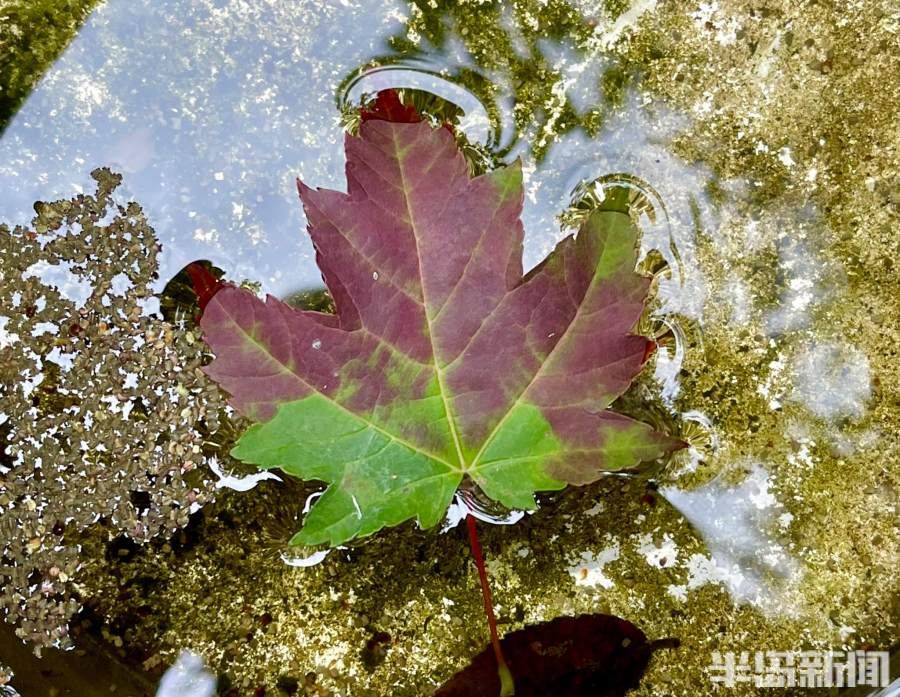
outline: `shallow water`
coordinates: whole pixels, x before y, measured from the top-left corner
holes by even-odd
[[[139,2],[111,0],[98,7],[0,138],[0,220],[25,223],[34,203],[91,189],[90,169],[106,164],[126,175],[120,197],[140,201],[163,244],[158,289],[189,261],[202,258],[281,297],[320,285],[294,184],[297,175],[313,186],[343,188],[342,108],[383,87],[411,87],[438,95],[461,107],[461,127],[489,161],[521,158],[526,176],[526,268],[538,262],[567,231],[557,219],[586,188],[625,181],[644,204],[642,249],[662,258],[653,328],[666,336],[638,391],[681,428],[693,445],[658,476],[661,497],[650,507],[625,483],[607,483],[563,495],[517,525],[491,531],[498,602],[521,610],[511,624],[604,607],[658,636],[681,636],[679,655],[656,659],[642,694],[696,694],[712,687],[705,672],[711,650],[787,650],[802,646],[887,649],[897,640],[898,468],[896,213],[896,129],[890,118],[900,90],[891,43],[897,19],[889,3],[872,2],[850,10],[783,3],[536,3],[439,7],[362,2],[295,5],[253,0]],[[236,679],[269,684],[284,670],[317,672],[346,694],[416,694],[451,674],[483,639],[468,575],[447,540],[387,531],[360,551],[362,562],[332,554],[320,567],[285,571],[278,555],[222,541],[185,563],[153,602],[175,607],[165,630],[152,624],[136,640],[170,660],[182,646],[207,652],[210,662],[227,662]],[[251,602],[254,609],[291,603],[270,631],[235,660],[229,623],[255,582],[236,573],[243,555],[272,586]],[[432,555],[441,571],[417,595],[402,563],[382,561],[405,545]],[[372,670],[362,666],[355,647],[373,624],[398,639],[385,661]],[[192,606],[211,574],[219,591],[203,616]],[[111,583],[97,564],[88,563],[89,585],[101,590]]]
[[[293,179],[299,177],[316,186],[339,188],[343,185],[343,152],[339,110],[384,87],[414,87],[444,97],[464,110],[460,126],[474,142],[483,143],[509,161],[520,155],[529,176],[524,220],[527,233],[526,268],[540,261],[562,236],[555,218],[568,204],[575,185],[603,176],[626,174],[646,181],[688,176],[695,186],[658,193],[683,224],[691,215],[684,207],[699,197],[708,174],[673,159],[663,145],[674,133],[677,119],[664,108],[644,110],[635,91],[627,93],[625,108],[611,114],[594,139],[578,131],[556,134],[564,97],[583,113],[597,108],[596,82],[603,66],[562,42],[539,41],[538,57],[561,73],[546,103],[533,105],[539,120],[523,128],[513,116],[520,106],[505,77],[479,65],[455,37],[415,52],[390,51],[390,38],[404,36],[408,9],[403,4],[363,3],[289,10],[266,3],[240,5],[178,2],[140,3],[112,2],[101,4],[10,124],[0,142],[0,184],[6,194],[0,204],[0,218],[12,223],[28,222],[34,200],[59,198],[92,188],[88,170],[102,163],[126,175],[121,195],[136,199],[151,212],[152,224],[163,244],[160,277],[167,280],[192,259],[208,258],[235,277],[261,282],[264,290],[283,296],[320,284]],[[491,91],[491,101],[484,105],[467,85]],[[647,241],[671,257],[669,242],[656,236]],[[514,54],[513,60],[536,60]]]

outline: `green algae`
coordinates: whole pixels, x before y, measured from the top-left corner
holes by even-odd
[[[716,694],[706,672],[711,652],[872,647],[887,649],[898,641],[898,477],[898,348],[896,127],[891,118],[900,93],[898,58],[890,53],[897,17],[888,2],[851,3],[731,2],[614,3],[583,9],[563,3],[515,3],[508,13],[489,3],[415,3],[406,32],[389,40],[391,50],[408,54],[453,40],[463,41],[479,68],[513,85],[517,130],[540,162],[565,133],[599,134],[632,90],[690,116],[670,147],[686,162],[704,165],[720,224],[695,223],[695,253],[691,260],[702,273],[702,316],[679,318],[687,339],[674,409],[704,413],[714,432],[695,426],[692,455],[658,476],[664,488],[739,487],[754,463],[764,465],[786,523],[767,530],[803,573],[764,576],[776,606],[736,605],[722,580],[703,581],[691,565],[709,558],[712,543],[644,482],[614,479],[548,497],[539,512],[514,526],[485,529],[484,542],[502,628],[512,629],[563,614],[610,612],[631,620],[653,638],[677,636],[680,649],[658,654],[636,695],[656,696]],[[186,548],[159,544],[111,567],[104,560],[105,539],[88,537],[80,589],[109,623],[107,629],[157,673],[185,645],[200,651],[241,695],[292,677],[306,694],[421,696],[465,664],[486,642],[476,578],[461,530],[438,535],[403,526],[303,570],[285,566],[279,556],[310,490],[267,483],[250,493],[226,496],[203,512],[200,541]],[[825,385],[845,407],[836,414],[797,388],[811,350],[831,344],[856,347],[866,357],[869,390],[859,413],[840,401],[845,386]],[[574,45],[575,54],[608,64],[598,79],[599,103],[582,110],[552,85],[565,83],[540,40]],[[453,76],[482,98],[494,120],[502,118],[492,82],[460,68]],[[391,637],[379,661],[367,659],[365,643],[378,632]],[[730,694],[757,694],[750,686]],[[810,269],[793,273],[804,258]],[[777,314],[797,302],[796,313]],[[850,352],[844,363],[861,362]]]
[[[87,16],[99,4],[100,0],[3,0],[0,4],[0,135],[28,95],[40,79],[75,36]]]

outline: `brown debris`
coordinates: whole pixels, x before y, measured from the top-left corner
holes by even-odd
[[[67,621],[80,607],[72,592],[80,563],[76,534],[98,523],[108,526],[110,537],[124,534],[139,543],[184,527],[192,510],[210,500],[211,492],[204,465],[204,437],[216,428],[225,404],[202,371],[204,345],[188,330],[170,325],[158,317],[150,281],[156,271],[159,245],[138,204],[116,205],[112,196],[122,177],[102,168],[91,173],[98,185],[95,195],[79,195],[70,200],[36,203],[31,229],[0,227],[0,470],[0,608],[7,621],[17,625],[17,634],[37,646],[69,644]]]

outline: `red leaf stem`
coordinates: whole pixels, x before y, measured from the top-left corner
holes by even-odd
[[[501,697],[514,694],[514,687],[511,673],[504,657],[498,634],[497,624],[493,608],[492,598],[482,551],[478,537],[476,519],[467,513],[466,520],[471,550],[478,572],[482,593],[484,608],[490,630],[491,640],[497,663],[501,686]]]

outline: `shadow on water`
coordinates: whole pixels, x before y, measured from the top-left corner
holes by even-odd
[[[149,697],[155,694],[155,682],[131,664],[127,664],[109,651],[106,646],[89,637],[79,637],[77,651],[63,651],[56,649],[45,649],[40,660],[33,655],[31,647],[24,644],[15,636],[13,627],[0,621],[0,663],[15,667],[14,687],[21,697],[52,695],[59,697],[107,697],[112,694],[128,697]],[[5,694],[0,686],[0,697]]]

